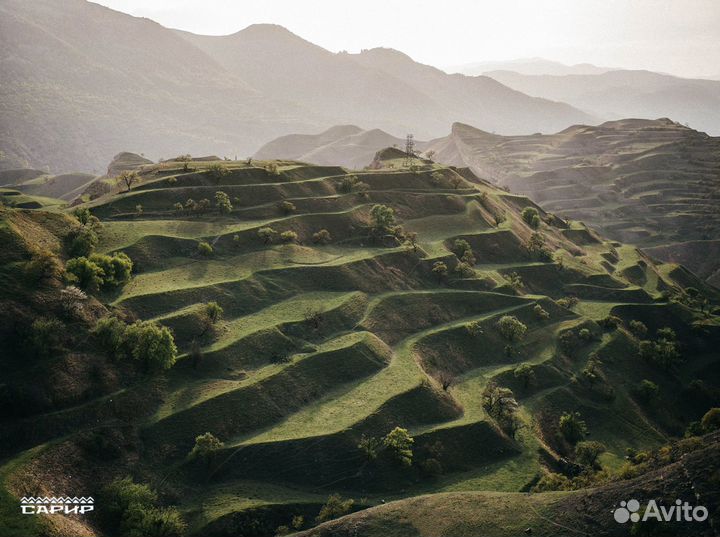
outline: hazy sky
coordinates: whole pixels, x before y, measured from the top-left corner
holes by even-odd
[[[138,16],[148,17],[166,26],[204,34],[222,35],[235,32],[253,23],[274,23],[282,25],[304,38],[332,51],[347,50],[352,52],[378,46],[392,47],[405,52],[417,60],[440,67],[482,61],[542,57],[568,63],[590,62],[602,66],[651,69],[687,76],[720,76],[720,0],[419,0],[411,1],[389,0],[168,0],[97,0],[101,4]]]

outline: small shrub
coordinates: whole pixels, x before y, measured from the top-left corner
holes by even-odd
[[[292,243],[297,242],[298,238],[298,236],[296,232],[288,230],[281,233],[280,234],[280,240],[285,243]]]
[[[587,433],[587,428],[586,424],[578,412],[571,412],[569,413],[563,413],[559,419],[559,429],[561,434],[566,441],[573,445],[577,443],[585,437]]]
[[[277,207],[279,211],[283,214],[288,215],[293,213],[297,210],[295,205],[291,202],[285,200],[277,203]]]
[[[191,460],[199,459],[202,460],[208,460],[211,454],[220,449],[225,445],[219,439],[210,432],[205,433],[196,437],[194,446],[187,456]]]
[[[325,245],[329,244],[332,240],[331,234],[325,229],[321,229],[321,230],[313,234],[313,243],[318,244]]]
[[[659,386],[650,380],[644,379],[635,387],[634,391],[639,399],[647,403],[657,400],[659,396]]]
[[[432,267],[431,272],[437,276],[439,283],[447,276],[448,272],[448,267],[444,262],[440,261],[435,261]]]
[[[354,499],[344,499],[337,493],[331,495],[321,509],[316,519],[319,523],[334,519],[345,515],[352,511],[354,504]]]
[[[520,321],[515,316],[503,315],[497,323],[497,327],[504,338],[511,342],[523,340],[528,327]]]
[[[29,343],[32,350],[33,354],[41,358],[45,358],[50,357],[53,353],[59,349],[63,335],[66,329],[64,324],[60,320],[53,318],[37,318],[32,322]]]
[[[484,334],[484,329],[483,331],[482,325],[480,321],[472,321],[465,325],[466,330],[469,334],[474,337],[478,337]]]
[[[229,196],[225,192],[219,191],[215,193],[215,204],[217,209],[220,214],[227,214],[232,212],[233,208]]]
[[[647,334],[648,330],[646,325],[642,322],[637,320],[631,320],[629,323],[629,329],[634,335],[640,339],[644,338]]]
[[[498,424],[503,431],[512,437],[514,437],[520,424],[517,414],[518,410],[518,404],[512,391],[508,388],[499,387],[493,383],[489,383],[483,392],[482,397],[482,403],[483,407],[487,412]]]
[[[528,364],[522,364],[515,368],[513,372],[514,377],[522,382],[523,388],[526,389],[535,382],[535,374],[534,370],[532,366]]]
[[[277,234],[275,230],[269,227],[265,227],[258,230],[258,237],[263,240],[264,244],[268,245],[271,244]]]
[[[537,209],[533,207],[526,207],[521,211],[521,216],[524,222],[536,230],[540,224],[540,220],[539,213]]]
[[[575,459],[578,464],[592,468],[598,468],[598,456],[607,450],[606,446],[600,442],[596,441],[579,441],[575,448]]]
[[[218,181],[229,174],[230,172],[226,165],[219,163],[214,163],[209,165],[206,171],[212,178]]]
[[[197,249],[197,250],[200,255],[207,257],[212,255],[213,253],[213,248],[209,243],[205,241],[198,242]]]
[[[414,440],[405,428],[396,427],[383,438],[383,447],[389,454],[393,458],[403,466],[408,467],[412,465],[413,454],[412,447]]]
[[[720,408],[712,408],[703,416],[700,423],[704,432],[711,432],[716,430],[720,428]]]
[[[469,278],[474,277],[475,273],[471,265],[463,261],[459,261],[456,265],[454,271],[458,274],[460,278]]]
[[[537,304],[533,307],[533,311],[536,317],[540,320],[548,320],[550,317],[549,313],[539,304]]]
[[[567,309],[572,309],[577,305],[578,301],[577,297],[573,296],[568,296],[557,300],[556,303],[560,306]]]

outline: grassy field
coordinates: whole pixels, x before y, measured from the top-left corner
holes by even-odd
[[[224,161],[227,171],[218,177],[197,162],[189,172],[169,165],[145,172],[131,192],[114,192],[86,204],[102,223],[98,252],[126,251],[135,263],[133,278],[122,289],[101,295],[99,299],[130,318],[158,321],[173,330],[180,354],[176,367],[156,378],[142,414],[130,421],[143,445],[137,452],[137,475],[177,495],[183,491],[180,507],[194,535],[232,535],[252,523],[264,531],[288,523],[294,513],[306,516],[306,528],[330,493],[339,492],[364,506],[435,492],[426,502],[467,501],[447,494],[472,492],[483,505],[478,521],[502,511],[501,521],[489,523],[488,535],[514,535],[526,528],[531,514],[520,512],[523,505],[541,513],[564,497],[564,493],[520,495],[541,476],[548,461],[572,456],[557,435],[557,419],[561,413],[579,411],[588,424],[588,439],[602,441],[608,449],[600,460],[607,469],[617,469],[628,448],[650,448],[665,442],[694,411],[682,403],[679,380],[639,361],[628,323],[654,308],[685,337],[698,313],[668,302],[668,291],[686,286],[675,278],[692,278],[673,265],[657,264],[635,248],[606,241],[579,223],[553,219],[540,209],[537,231],[521,218],[522,209],[537,206],[528,199],[461,178],[453,169],[432,164],[413,172],[401,169],[358,172],[352,176],[366,185],[360,192],[343,191],[343,169],[285,163],[276,169]],[[416,441],[411,469],[385,468],[364,459],[358,445],[363,437],[381,437],[397,426],[406,428]],[[483,394],[492,385],[511,387],[518,404],[519,428],[514,436],[504,431],[483,405]],[[393,208],[404,233],[417,233],[415,242],[372,234],[372,207],[381,203]],[[210,431],[224,443],[205,470],[185,461],[196,436]],[[645,377],[660,383],[663,404],[677,408],[665,417],[637,401],[633,389]],[[502,334],[497,324],[503,316],[514,316],[528,328],[518,341]],[[474,265],[459,273],[456,240],[467,241],[476,259]],[[208,330],[201,314],[210,301],[222,306],[223,317]],[[697,372],[716,363],[705,348],[689,360]],[[215,192],[226,192],[234,207],[223,215],[214,207]],[[173,208],[189,198],[211,200],[205,211]],[[413,522],[421,535],[436,535],[432,520],[421,516]],[[550,253],[540,255],[528,247],[538,231]],[[611,314],[621,318],[617,330],[597,324]],[[441,469],[430,477],[421,465],[432,458]],[[523,382],[517,372],[520,365],[532,371],[533,381]],[[560,340],[567,333],[574,337],[572,350],[561,348]],[[268,226],[278,232],[268,242],[257,233]],[[313,238],[323,228],[331,235],[325,244]],[[438,261],[447,264],[446,275],[432,270]],[[133,385],[122,391],[124,398],[141,391]],[[23,462],[17,458],[2,470],[8,473]],[[197,247],[201,241],[212,247],[203,254]],[[280,232],[293,232],[283,243]]]

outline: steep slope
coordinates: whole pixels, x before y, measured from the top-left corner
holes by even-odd
[[[492,71],[485,74],[515,89],[534,96],[566,102],[581,109],[611,119],[630,117],[650,119],[661,117],[670,117],[697,130],[707,132],[712,135],[720,135],[720,82],[711,80],[687,79],[646,71],[617,70],[598,74],[529,75],[508,71]]]
[[[352,56],[358,63],[385,72],[431,96],[442,105],[447,117],[452,117],[454,121],[460,121],[482,126],[484,130],[510,134],[524,134],[534,132],[554,132],[575,123],[596,123],[597,119],[566,104],[547,100],[530,98],[525,94],[512,90],[490,78],[484,76],[470,77],[458,74],[448,75],[439,69],[415,62],[405,54],[392,49],[376,48]],[[427,138],[427,134],[420,132],[419,136]]]
[[[306,127],[314,123],[296,122],[298,108],[286,102],[278,112],[277,105],[251,88],[239,77],[231,74],[202,52],[169,30],[152,21],[133,17],[81,0],[23,2],[19,0],[5,0],[0,5],[0,47],[4,51],[0,60],[0,89],[3,105],[0,117],[0,148],[4,153],[3,167],[48,166],[55,172],[83,170],[102,174],[102,168],[119,150],[130,149],[147,152],[155,158],[172,156],[173,151],[207,153],[212,150],[230,154],[247,154],[256,148],[257,138],[266,139],[286,132],[291,125]]]
[[[423,138],[435,137],[450,122],[460,120],[473,122],[487,129],[507,133],[515,133],[556,130],[577,122],[592,122],[593,118],[567,105],[528,97],[485,77],[468,77],[461,75],[448,75],[440,70],[419,64],[403,54],[389,49],[375,49],[358,54],[334,54],[302,39],[281,27],[272,25],[254,25],[230,36],[214,37],[180,33],[185,38],[223,65],[269,95],[302,103],[324,118],[335,118],[334,123],[370,124],[397,135],[410,131]]]
[[[19,284],[40,265],[26,246],[7,248],[0,272],[12,308],[4,308],[23,330],[2,324],[14,381],[0,389],[3,421],[0,428],[0,510],[13,523],[26,524],[15,503],[23,495],[77,490],[100,498],[110,480],[128,475],[159,490],[162,505],[177,505],[191,535],[260,537],[275,534],[283,525],[308,530],[331,492],[359,499],[356,509],[431,492],[529,490],[547,470],[573,472],[575,451],[559,432],[559,418],[565,412],[581,412],[592,440],[602,441],[608,450],[598,460],[610,472],[620,467],[627,448],[649,449],[682,432],[718,402],[718,320],[698,299],[706,297],[715,305],[720,297],[679,266],[656,263],[635,248],[607,241],[581,224],[550,216],[525,197],[503,191],[463,170],[417,161],[410,170],[393,161],[397,152],[388,149],[382,168],[349,174],[343,168],[282,161],[171,161],[141,168],[141,179],[128,191],[116,189],[80,206],[76,218],[41,211],[3,210],[0,231],[10,246],[30,240],[65,262],[83,219],[98,233],[97,253],[125,252],[133,261],[133,276],[126,284],[88,293],[80,312],[93,305],[94,316],[72,321],[76,307],[59,300],[60,340],[46,339],[47,322],[35,323],[31,308],[48,300],[46,287]],[[137,320],[168,327],[178,348],[178,361],[168,370],[143,369],[137,348],[124,355],[115,330]],[[98,502],[98,518],[39,517],[40,529],[24,529],[19,535],[114,535],[106,502]],[[518,409],[510,428],[489,402],[499,385],[511,390]],[[43,367],[74,388],[69,393],[61,382],[38,383],[34,390],[15,390],[17,378],[28,384]],[[660,337],[670,352],[667,364],[653,353],[638,355],[639,337],[647,338],[651,351]],[[221,440],[200,457],[187,455],[207,432]],[[409,451],[384,437],[400,426],[414,438]],[[112,333],[90,331],[94,319],[111,314],[118,318]],[[649,405],[636,391],[643,379],[658,385],[657,398]],[[60,296],[77,293],[57,274],[48,287]],[[40,360],[32,352],[49,342],[53,351]],[[64,360],[81,372],[66,379]],[[540,504],[555,496],[538,494]]]
[[[352,169],[362,169],[370,163],[377,152],[384,148],[394,146],[404,146],[405,140],[391,135],[379,129],[363,130],[354,126],[337,126],[329,129],[317,135],[306,135],[296,134],[284,136],[265,144],[253,157],[260,159],[286,159],[325,165],[337,164]]]
[[[395,535],[405,537],[429,537],[439,535],[446,537],[466,537],[470,535],[486,535],[494,537],[512,537],[525,534],[536,536],[559,537],[582,535],[605,536],[649,535],[660,536],[714,536],[720,508],[715,490],[717,473],[720,469],[720,446],[715,435],[703,439],[703,443],[678,461],[667,464],[659,469],[631,480],[603,486],[592,490],[550,494],[490,493],[475,492],[436,494],[386,504],[323,524],[312,530],[297,535],[305,537],[351,537],[357,535],[368,537]],[[637,499],[644,505],[651,499],[667,509],[679,499],[693,507],[701,505],[708,510],[708,519],[704,521],[675,521],[658,523],[654,520],[620,523],[614,520],[612,512],[630,499]],[[687,487],[692,482],[692,493]]]
[[[711,137],[668,120],[628,120],[605,123],[597,127],[575,126],[553,135],[510,137],[494,135],[466,125],[455,124],[449,137],[431,142],[426,149],[436,151],[436,160],[460,166],[469,166],[480,176],[531,197],[547,210],[588,223],[612,238],[648,247],[661,245],[665,247],[654,251],[665,260],[673,259],[673,245],[695,240],[716,240],[720,235],[720,180],[716,171],[720,165],[720,138]],[[718,260],[682,257],[691,269],[706,275],[714,273],[720,266]]]

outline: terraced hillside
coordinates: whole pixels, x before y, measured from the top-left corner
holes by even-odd
[[[524,196],[507,193],[461,169],[435,165],[351,173],[338,167],[282,162],[170,162],[146,168],[127,191],[109,193],[81,206],[76,218],[39,211],[2,209],[4,241],[17,246],[2,268],[8,316],[20,329],[2,334],[12,352],[12,382],[2,386],[1,468],[0,518],[19,535],[115,535],[101,500],[97,517],[50,516],[36,529],[14,515],[13,498],[28,494],[77,491],[103,498],[104,485],[127,474],[157,490],[162,505],[177,505],[191,535],[261,536],[311,527],[332,493],[355,499],[327,516],[426,493],[515,492],[532,490],[547,471],[577,475],[573,443],[560,434],[562,413],[580,413],[589,439],[601,441],[606,448],[597,461],[616,479],[627,448],[648,449],[665,443],[718,403],[718,317],[711,313],[719,293],[678,265],[656,263],[633,247],[605,240],[581,224],[549,215]],[[133,276],[126,284],[88,293],[67,306],[67,288],[57,273],[37,288],[24,287],[19,272],[33,274],[42,248],[65,263],[83,225],[97,231],[96,255],[123,251],[133,262]],[[179,358],[169,369],[158,372],[105,350],[121,332],[91,330],[98,320],[113,315],[123,327],[139,319],[171,329]],[[63,327],[50,354],[39,358],[27,352],[38,345],[33,315],[55,316]],[[38,385],[32,373],[40,366],[56,371],[73,392],[58,392],[59,381]],[[220,440],[199,459],[187,456],[206,432]],[[654,400],[641,395],[642,380],[657,386]],[[638,356],[638,339],[646,339],[648,352]],[[403,445],[403,428],[413,439]]]
[[[717,257],[711,267],[703,266],[703,251],[707,245],[695,245],[690,241],[719,241],[720,237],[720,138],[708,136],[667,119],[649,120],[626,119],[595,126],[574,126],[552,135],[498,136],[461,124],[454,124],[450,137],[434,141],[426,149],[435,151],[437,161],[460,166],[469,166],[475,173],[515,192],[528,195],[546,210],[570,218],[584,221],[610,238],[647,247],[664,246],[654,252],[664,260],[686,263],[689,268],[718,283],[716,272],[720,267]],[[681,253],[689,250],[696,255]]]

